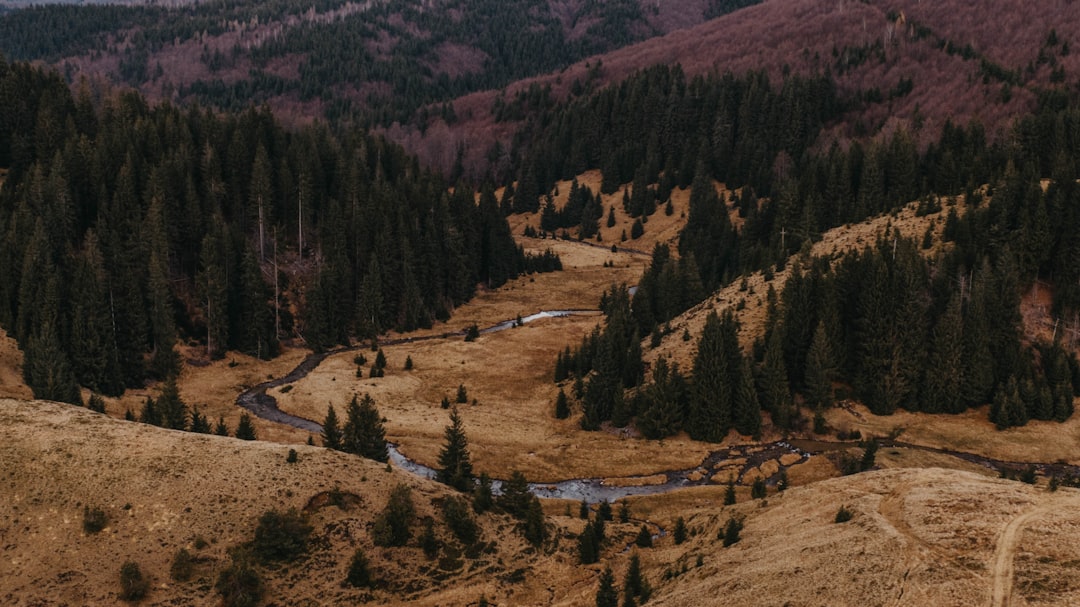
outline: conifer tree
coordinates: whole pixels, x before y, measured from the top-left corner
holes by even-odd
[[[529,491],[526,477],[519,470],[514,470],[508,480],[503,483],[502,493],[496,500],[497,505],[502,509],[516,518],[523,519],[527,514],[530,502],[533,497]]]
[[[157,426],[161,426],[163,425],[161,413],[156,406],[155,400],[148,396],[145,400],[138,420],[142,423]]]
[[[358,400],[355,394],[347,408],[346,422],[342,430],[341,439],[341,450],[380,462],[388,462],[388,452],[385,436],[385,432],[380,416],[370,395],[365,394],[363,398]]]
[[[218,436],[229,436],[229,431],[223,415],[221,415],[215,426],[214,430],[214,434]]]
[[[342,435],[335,409],[332,404],[329,405],[327,414],[322,425],[322,442],[324,447],[329,449],[342,450]]]
[[[635,540],[635,544],[639,547],[644,548],[652,548],[652,535],[646,524],[643,524],[640,529],[638,534]]]
[[[761,414],[752,372],[749,360],[740,356],[741,362],[739,369],[739,382],[734,389],[734,409],[733,413],[735,429],[741,434],[757,438],[761,435]]]
[[[964,353],[963,348],[961,303],[958,294],[953,294],[932,332],[921,395],[921,411],[933,413],[960,413],[966,408],[962,390],[964,370]]]
[[[599,542],[592,524],[588,522],[578,539],[578,555],[580,563],[584,565],[598,562],[599,558]]]
[[[562,388],[560,388],[555,407],[555,417],[558,419],[565,419],[569,417],[570,413],[568,398]]]
[[[166,381],[157,402],[157,409],[161,419],[161,425],[166,428],[184,430],[188,428],[188,413],[187,406],[180,397],[175,377],[170,376]]]
[[[542,546],[547,537],[547,531],[544,514],[538,497],[532,496],[524,520],[524,528],[523,535],[530,544],[537,547]]]
[[[115,337],[104,290],[105,274],[104,263],[96,235],[91,228],[85,236],[83,250],[78,254],[72,284],[73,292],[71,331],[71,353],[73,369],[80,384],[109,396],[119,396],[124,388],[117,358]]]
[[[815,410],[819,410],[831,407],[833,403],[832,376],[835,366],[823,320],[818,320],[806,359],[806,368],[804,376],[806,404]]]
[[[624,580],[623,592],[625,597],[640,598],[642,603],[648,598],[646,591],[648,584],[642,573],[639,555],[635,552],[630,558]]]
[[[200,412],[197,406],[192,409],[191,418],[190,431],[194,433],[205,434],[211,434],[211,429],[210,424],[206,416]]]
[[[694,360],[693,375],[693,389],[690,406],[690,417],[687,425],[692,439],[718,442],[724,438],[731,426],[732,418],[732,375],[730,365],[738,362],[729,359],[730,354],[727,350],[728,332],[734,333],[733,319],[727,312],[723,321],[715,312],[710,312],[698,344],[698,350]]]
[[[618,607],[618,593],[616,588],[613,574],[610,567],[606,567],[600,576],[599,585],[596,597],[596,607]]]
[[[256,440],[257,437],[255,429],[250,416],[247,412],[243,412],[240,416],[235,433],[236,438],[244,440]]]
[[[758,382],[759,396],[761,405],[771,414],[773,423],[777,427],[786,429],[790,427],[791,417],[790,390],[788,386],[787,374],[784,362],[781,335],[781,329],[777,326],[770,335],[766,347],[764,360]]]
[[[456,406],[451,409],[450,424],[445,430],[445,442],[438,458],[440,468],[437,473],[436,479],[461,491],[468,491],[472,485],[473,479],[472,469],[467,444],[467,440],[464,430],[462,421]]]

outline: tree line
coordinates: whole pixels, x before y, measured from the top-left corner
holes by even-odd
[[[56,73],[0,60],[0,167],[10,168],[0,195],[0,325],[8,329],[26,353],[25,378],[40,397],[75,401],[77,384],[108,395],[176,372],[180,360],[174,347],[179,340],[203,345],[213,359],[231,349],[263,358],[275,356],[281,336],[301,335],[315,350],[393,329],[411,330],[445,318],[482,284],[494,288],[523,272],[558,268],[552,255],[531,256],[516,247],[490,187],[476,201],[472,188],[462,185],[454,189],[395,146],[362,131],[315,126],[297,131],[286,131],[268,110],[251,108],[239,114],[217,114],[195,106],[150,105],[136,92],[102,95],[83,86],[74,94]]]

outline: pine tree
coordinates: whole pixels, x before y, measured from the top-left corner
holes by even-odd
[[[473,508],[479,515],[491,509],[494,504],[492,489],[492,481],[486,472],[482,472],[479,477],[477,485],[473,492]]]
[[[206,416],[200,412],[197,406],[192,409],[191,418],[190,431],[194,433],[205,434],[211,434],[211,426]]]
[[[741,357],[742,361],[739,370],[739,383],[735,386],[733,415],[735,428],[740,434],[750,436],[756,439],[760,437],[761,431],[761,419],[760,408],[749,359]]]
[[[834,362],[825,328],[824,322],[819,320],[814,332],[806,360],[806,368],[804,376],[806,402],[809,407],[819,410],[831,407],[833,403],[832,376],[834,369]]]
[[[598,542],[593,525],[588,522],[578,539],[578,554],[580,563],[584,565],[598,562],[599,558],[599,551]]]
[[[229,436],[229,431],[223,415],[221,415],[215,426],[214,430],[214,434],[218,436]]]
[[[155,400],[148,396],[145,400],[139,418],[140,423],[142,423],[157,426],[162,426],[162,418],[160,413],[156,406]]]
[[[175,377],[170,377],[166,382],[157,401],[157,407],[163,427],[178,430],[185,430],[188,426],[188,413],[187,406],[180,397]]]
[[[342,435],[335,409],[333,405],[329,405],[327,414],[322,425],[322,443],[325,448],[337,450],[341,450],[342,446]]]
[[[77,294],[72,303],[71,340],[71,353],[73,369],[80,384],[109,396],[120,396],[124,388],[117,358],[116,343],[104,289],[105,275],[104,263],[95,233],[91,228],[85,236],[83,250],[79,253],[72,282],[72,293]]]
[[[955,293],[949,300],[945,310],[937,322],[932,332],[921,395],[921,410],[927,412],[961,413],[966,407],[963,396],[964,356],[963,323],[960,297]]]
[[[640,529],[638,535],[636,536],[635,543],[638,547],[645,548],[652,548],[652,535],[647,525],[643,524]]]
[[[341,450],[380,462],[388,462],[388,452],[385,436],[385,432],[380,416],[370,395],[365,394],[363,398],[358,400],[355,394],[347,408],[347,418],[341,434]]]
[[[528,487],[528,483],[524,474],[517,470],[513,470],[510,479],[504,482],[502,488],[502,493],[496,500],[497,506],[516,518],[523,519],[527,514],[532,497]]]
[[[569,417],[570,411],[568,399],[561,387],[556,401],[555,412],[555,417],[558,419],[565,419]]]
[[[673,538],[676,545],[679,545],[685,542],[687,538],[687,527],[684,518],[680,516],[676,521],[673,533]]]
[[[690,418],[687,424],[692,439],[719,442],[725,437],[731,426],[732,416],[732,401],[731,364],[737,364],[735,360],[730,360],[727,346],[728,332],[734,333],[733,319],[728,312],[722,321],[714,312],[710,312],[698,344],[698,350],[694,360],[693,375],[693,389],[690,407]]]
[[[792,413],[791,409],[790,392],[788,385],[787,374],[784,362],[780,328],[774,328],[770,335],[766,346],[765,355],[758,384],[760,404],[771,414],[773,423],[777,427],[786,429],[790,427]]]
[[[542,546],[547,537],[547,532],[544,515],[541,504],[538,498],[532,495],[524,520],[524,530],[523,535],[530,544],[537,547]]]
[[[606,567],[600,577],[599,586],[596,597],[596,607],[618,607],[618,593],[616,588],[613,574],[610,567]]]
[[[624,597],[633,597],[647,600],[646,589],[648,585],[643,576],[641,569],[640,558],[636,551],[630,558],[624,578],[624,585],[623,589]]]
[[[247,412],[242,412],[235,433],[236,438],[244,440],[256,440],[257,438],[255,429],[250,416]]]
[[[440,468],[437,473],[436,479],[461,491],[468,491],[473,481],[472,467],[470,462],[466,436],[464,430],[462,421],[456,406],[451,409],[450,424],[445,430],[445,442],[438,458]]]

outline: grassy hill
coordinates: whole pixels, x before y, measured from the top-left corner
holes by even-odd
[[[578,605],[593,601],[598,568],[576,564],[575,545],[583,523],[557,503],[548,504],[549,523],[558,538],[537,552],[512,532],[513,521],[501,515],[479,516],[485,548],[479,555],[461,554],[441,522],[440,504],[450,494],[444,487],[354,456],[298,445],[299,462],[286,463],[287,445],[188,435],[115,420],[64,404],[6,399],[0,402],[1,454],[5,463],[0,520],[5,521],[2,553],[7,573],[0,582],[0,597],[7,604],[109,604],[117,601],[119,563],[134,559],[152,582],[146,604],[194,605],[215,603],[212,584],[229,561],[228,548],[251,540],[259,516],[268,509],[304,511],[314,529],[307,553],[294,563],[261,567],[270,602],[333,605],[375,601],[381,604],[476,604],[481,595],[497,605]],[[957,470],[897,468],[822,481],[733,506],[720,506],[722,488],[703,488],[632,501],[633,523],[610,523],[603,564],[612,566],[620,585],[630,554],[621,548],[632,541],[640,519],[650,519],[668,529],[653,548],[637,550],[653,592],[650,605],[694,605],[718,595],[731,605],[759,605],[763,597],[776,604],[865,605],[1073,604],[1080,596],[1079,492],[1068,488],[1057,491]],[[418,536],[423,517],[434,516],[444,549],[440,558],[428,561],[414,540],[405,548],[375,549],[370,538],[372,521],[397,483],[410,485],[418,513],[412,528]],[[365,549],[378,582],[373,590],[356,590],[341,584],[355,548]],[[192,580],[178,583],[169,578],[170,562],[181,547],[195,556]],[[740,541],[727,549],[717,537],[731,516],[744,520]],[[104,511],[107,521],[100,533],[83,531],[84,506]],[[675,545],[670,532],[678,516],[685,518],[691,535],[685,544]],[[841,505],[853,513],[849,523],[833,522]],[[331,505],[335,489],[341,506]]]

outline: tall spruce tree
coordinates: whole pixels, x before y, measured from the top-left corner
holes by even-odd
[[[821,410],[832,406],[833,402],[832,377],[835,369],[834,361],[823,321],[819,321],[814,331],[813,336],[806,359],[806,369],[804,377],[806,404],[816,410]]]
[[[463,423],[456,406],[451,409],[450,423],[445,430],[445,442],[438,457],[439,469],[436,477],[439,481],[451,486],[460,491],[468,491],[471,487],[473,480],[473,473]]]
[[[322,425],[322,441],[325,448],[337,450],[342,450],[342,434],[337,415],[333,405],[329,405],[327,414]]]

